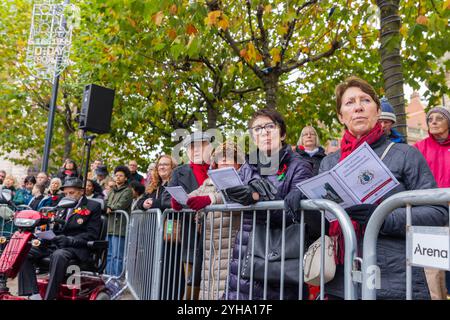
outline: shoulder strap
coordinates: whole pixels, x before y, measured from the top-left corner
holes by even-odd
[[[385,157],[391,148],[395,143],[393,142],[392,141],[384,151],[381,157],[379,158],[382,160],[384,160]]]

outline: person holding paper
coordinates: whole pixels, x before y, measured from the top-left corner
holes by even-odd
[[[211,144],[212,139],[211,135],[205,132],[197,131],[186,137],[183,144],[187,151],[189,162],[174,169],[171,179],[168,185],[170,187],[181,186],[187,194],[199,188],[208,177],[207,173],[209,168],[209,164],[212,147]],[[201,235],[197,234],[197,248],[194,248],[195,240],[196,226],[193,215],[186,214],[183,223],[184,232],[183,245],[183,258],[185,277],[188,283],[187,290],[183,299],[190,299],[192,287],[194,287],[194,299],[198,299],[199,287],[201,278],[200,276],[202,256],[202,247],[203,243]],[[181,211],[183,207],[165,191],[163,197],[162,205],[171,207],[176,211]],[[192,218],[191,227],[189,230],[189,218]],[[188,243],[188,237],[190,233],[191,239]],[[196,256],[194,265],[194,255]],[[191,283],[193,278],[195,283]]]
[[[436,182],[422,154],[415,148],[406,144],[395,143],[391,146],[391,141],[386,137],[378,121],[381,112],[380,107],[380,101],[373,87],[364,80],[356,77],[350,77],[336,87],[336,103],[338,119],[346,128],[341,144],[340,150],[324,158],[320,167],[320,173],[330,170],[339,162],[348,156],[363,143],[367,142],[376,154],[381,158],[382,154],[387,151],[383,162],[396,178],[401,183],[381,199],[377,203],[400,191],[436,188]],[[381,270],[381,287],[376,294],[379,299],[406,299],[405,240],[406,208],[398,208],[386,217],[379,236],[377,252],[378,256],[378,265]],[[448,222],[448,212],[445,207],[437,206],[417,206],[412,208],[412,225],[431,226],[445,226]],[[344,298],[343,279],[343,248],[341,244],[337,257],[338,264],[335,278],[326,285],[326,291],[330,298]],[[356,229],[363,230],[377,205],[362,204],[350,207],[346,209]],[[413,299],[430,299],[423,269],[419,268],[413,268]],[[338,242],[342,243],[342,233],[337,221],[330,223],[328,235],[338,238]],[[292,201],[291,206],[294,211],[299,209],[296,201]],[[360,245],[363,237],[359,237]]]
[[[154,169],[150,172],[151,178],[151,183],[147,186],[146,191],[142,199],[139,200],[136,205],[136,208],[140,210],[146,210],[156,208],[163,210],[170,208],[170,202],[163,203],[164,187],[168,185],[172,175],[173,171],[176,166],[176,161],[169,155],[160,155],[156,161]]]
[[[206,245],[204,255],[203,265],[201,274],[202,280],[200,287],[200,300],[217,300],[221,299],[226,287],[228,260],[231,248],[228,243],[234,243],[236,232],[238,231],[240,223],[239,213],[234,214],[229,212],[208,212],[205,221],[205,241]],[[245,161],[244,154],[234,142],[226,142],[215,148],[211,158],[211,164],[212,170],[232,167],[238,170]],[[210,177],[204,181],[204,182],[199,188],[189,194],[189,198],[187,203],[190,208],[197,211],[202,209],[209,205],[220,204],[224,203],[221,192],[218,192]],[[197,219],[203,218],[201,214],[197,212]],[[229,240],[230,229],[231,227],[231,237]],[[220,258],[219,255],[219,247],[220,249]],[[210,242],[212,247],[210,250]]]
[[[286,124],[281,114],[272,109],[262,109],[255,112],[249,122],[249,128],[251,136],[257,147],[256,151],[248,156],[245,163],[238,172],[244,185],[226,189],[225,192],[232,201],[245,205],[253,204],[258,201],[277,200],[282,200],[291,192],[297,189],[296,184],[313,176],[311,163],[300,158],[285,141],[286,137]],[[245,251],[249,243],[249,238],[253,228],[253,213],[245,213],[242,229],[242,243],[239,242],[241,235],[236,236],[232,259],[230,263],[229,294],[225,299],[234,300],[249,300],[250,281],[242,278],[238,275],[239,253],[239,246]],[[253,299],[263,299],[263,285],[261,281],[254,280]],[[298,288],[285,286],[284,299],[298,299]],[[281,228],[282,220],[282,213],[272,212],[271,217],[271,226]],[[279,299],[281,289],[268,285],[267,299]],[[256,223],[260,224],[265,223],[265,214],[259,218],[258,216]],[[286,221],[287,225],[292,221],[293,216],[287,216]],[[237,289],[238,280],[240,289],[238,296]]]

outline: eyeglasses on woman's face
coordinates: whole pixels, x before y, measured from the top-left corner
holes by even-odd
[[[273,122],[271,122],[260,126],[256,126],[249,129],[256,135],[258,135],[262,134],[263,129],[268,133],[276,130],[277,129],[277,125]]]

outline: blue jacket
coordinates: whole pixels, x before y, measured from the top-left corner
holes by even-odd
[[[401,133],[394,129],[391,129],[391,135],[390,133],[389,138],[392,142],[399,143],[406,143],[406,141],[404,137],[403,137]]]

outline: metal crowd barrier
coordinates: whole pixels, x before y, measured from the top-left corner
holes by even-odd
[[[210,206],[201,211],[183,210],[177,213],[172,210],[140,212],[133,212],[130,225],[129,252],[126,275],[128,287],[136,299],[186,300],[209,299],[231,299],[230,294],[232,289],[239,300],[244,293],[246,299],[273,299],[274,289],[277,299],[303,299],[303,263],[305,236],[304,210],[320,210],[321,232],[321,266],[325,260],[325,210],[337,218],[342,230],[345,244],[344,287],[345,299],[355,299],[356,285],[352,280],[353,263],[356,257],[356,237],[351,221],[343,209],[333,201],[321,200],[302,200],[302,210],[299,221],[294,223],[300,224],[300,231],[298,235],[299,247],[298,284],[285,284],[286,242],[298,239],[286,239],[284,235],[288,224],[283,201],[260,202],[252,206],[228,205],[218,205]],[[237,236],[242,244],[244,221],[247,227],[251,224],[254,231],[257,224],[265,226],[264,280],[255,280],[255,232],[251,232],[247,243],[251,248],[251,254],[243,251],[243,247],[233,248]],[[277,228],[282,230],[280,272],[279,283],[273,281],[274,274],[268,274],[269,252],[269,232],[274,229],[269,226],[276,220]],[[238,250],[237,269],[237,288],[230,288],[230,272],[233,250]],[[320,269],[320,300],[325,298],[324,267]],[[244,277],[249,283],[249,292],[243,292],[239,279]],[[241,265],[244,258],[247,266]],[[263,293],[258,295],[256,289]],[[269,275],[272,280],[268,283]]]
[[[105,283],[107,284],[111,281],[115,280],[119,282],[120,287],[112,297],[113,300],[118,297],[128,287],[125,285],[121,285],[120,282],[124,276],[128,258],[129,228],[129,215],[126,211],[120,210],[116,210],[111,213],[106,215],[108,219],[107,228],[108,251],[107,256],[107,262],[105,270],[103,274],[106,280]]]
[[[125,276],[128,289],[136,300],[159,300],[161,255],[163,224],[163,213],[158,209],[151,209],[145,212],[140,210],[132,212],[130,222],[128,244],[128,256]]]
[[[406,228],[407,232],[412,226],[412,215],[411,210],[412,206],[427,205],[448,205],[450,210],[450,188],[444,188],[440,189],[432,189],[408,191],[401,192],[394,195],[383,201],[374,212],[369,221],[366,228],[363,243],[362,280],[362,300],[375,300],[377,296],[376,290],[380,287],[379,279],[381,279],[380,271],[377,265],[377,244],[379,232],[386,217],[394,210],[401,207],[406,207]],[[411,261],[406,258],[406,300],[412,300],[412,268]],[[407,247],[408,249],[408,241],[412,240],[406,237]]]

